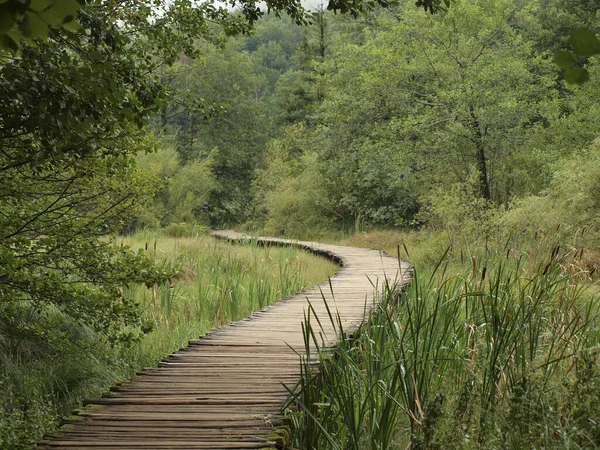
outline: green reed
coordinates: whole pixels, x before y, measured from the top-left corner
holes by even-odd
[[[321,282],[337,270],[337,266],[324,259],[291,247],[277,247],[263,246],[254,240],[249,240],[243,245],[233,245],[225,241],[203,235],[189,238],[171,238],[154,234],[139,234],[124,241],[133,247],[144,248],[149,256],[162,264],[180,267],[182,278],[171,285],[148,287],[139,286],[128,287],[127,291],[144,309],[146,317],[155,324],[154,331],[144,338],[136,352],[144,358],[144,364],[152,364],[168,353],[185,345],[190,339],[195,338],[218,326],[241,319],[279,299]]]
[[[586,274],[571,269],[578,264],[572,251],[553,248],[532,256],[509,248],[498,254],[484,250],[471,258],[463,258],[463,270],[457,275],[448,275],[446,254],[429,273],[415,272],[413,281],[400,295],[392,281],[384,282],[380,303],[374,306],[366,323],[349,339],[341,340],[336,355],[320,350],[321,371],[315,375],[305,367],[306,376],[290,400],[288,411],[296,429],[294,446],[305,449],[506,448],[593,448],[587,445],[600,435],[600,401],[594,388],[600,387],[598,299],[587,294]],[[578,405],[572,404],[572,398],[585,397],[582,392],[594,392]],[[306,323],[306,336],[314,335],[314,324]],[[345,336],[340,323],[336,321],[340,336]]]

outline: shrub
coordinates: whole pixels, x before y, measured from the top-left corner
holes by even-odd
[[[555,172],[553,180],[549,189],[536,196],[531,196],[514,202],[510,210],[501,217],[501,226],[511,233],[522,234],[530,234],[537,233],[558,235],[558,238],[572,240],[579,233],[578,241],[591,247],[599,245],[598,232],[600,228],[600,141],[595,141],[590,148],[567,160],[559,163],[560,168]]]

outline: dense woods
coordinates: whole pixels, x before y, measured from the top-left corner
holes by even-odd
[[[459,2],[446,12],[430,15],[410,4],[379,10],[355,20],[321,10],[313,11],[310,25],[298,28],[289,19],[267,16],[258,23],[253,35],[229,40],[221,50],[199,45],[200,59],[182,60],[164,76],[174,91],[151,126],[159,151],[141,158],[140,166],[151,163],[154,176],[164,181],[154,206],[166,213],[140,217],[138,226],[197,221],[214,225],[247,223],[272,232],[294,236],[333,229],[364,230],[379,226],[411,228],[436,227],[444,229],[464,220],[483,229],[505,219],[520,231],[517,216],[527,222],[527,210],[569,188],[559,181],[573,174],[573,160],[593,151],[596,123],[594,99],[598,81],[593,57],[583,61],[592,78],[581,86],[564,83],[565,72],[552,61],[556,50],[569,47],[567,31],[582,24],[594,28],[595,6],[555,2],[547,4],[492,1],[471,3]],[[177,195],[183,172],[171,178],[166,167],[174,159],[160,156],[174,150],[190,174],[205,170],[193,210],[163,207]],[[546,231],[560,224],[559,214],[573,218],[579,214],[555,211],[539,225]],[[205,215],[199,206],[208,202],[214,210]],[[482,223],[481,216],[494,216],[490,223]],[[593,171],[594,164],[586,164],[585,170]]]
[[[148,250],[129,249],[120,236],[143,231],[190,237],[208,227],[233,227],[296,238],[338,239],[398,232],[378,247],[396,247],[401,237],[417,247],[414,263],[433,264],[447,247],[452,264],[477,245],[527,249],[539,237],[574,251],[583,276],[593,281],[600,254],[600,103],[599,30],[598,3],[591,0],[479,0],[387,2],[334,1],[306,10],[298,1],[267,1],[268,13],[251,1],[233,2],[234,9],[212,3],[103,1],[0,1],[0,390],[14,393],[0,401],[0,448],[28,448],[87,392],[81,385],[89,372],[72,370],[76,394],[43,380],[18,388],[23,371],[44,371],[42,362],[80,353],[98,361],[117,360],[121,374],[134,370],[132,350],[157,324],[144,313],[131,287],[161,289],[189,276],[184,265],[151,257]],[[580,439],[575,448],[596,448],[599,441]],[[101,387],[115,379],[99,375]],[[597,354],[585,363],[599,365]]]

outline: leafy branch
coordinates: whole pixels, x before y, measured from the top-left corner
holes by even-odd
[[[565,81],[570,84],[574,84],[581,85],[589,80],[589,73],[587,69],[581,65],[581,59],[593,56],[600,54],[600,41],[594,32],[586,27],[580,27],[571,31],[569,41],[573,49],[572,51],[566,50],[558,50],[554,52],[554,61],[557,66],[565,70]]]

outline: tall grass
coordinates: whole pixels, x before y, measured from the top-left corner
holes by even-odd
[[[305,449],[491,448],[596,448],[600,443],[600,327],[598,299],[586,291],[588,273],[576,270],[578,254],[557,247],[528,254],[509,249],[499,254],[483,250],[471,258],[463,257],[459,274],[449,274],[447,253],[429,272],[415,273],[413,283],[400,295],[387,285],[383,289],[382,300],[352,339],[342,340],[334,357],[321,351],[322,369],[317,375],[305,368],[305,376],[290,400],[289,412],[296,430],[294,446]],[[337,321],[340,337],[344,332]],[[309,323],[306,336],[312,336]]]
[[[23,336],[10,335],[10,330],[0,330],[0,450],[30,449],[47,432],[54,429],[62,416],[70,413],[82,399],[96,397],[116,382],[132,375],[143,367],[155,365],[160,359],[186,345],[189,340],[204,334],[212,328],[241,318],[285,296],[321,282],[338,269],[333,263],[293,248],[279,248],[259,247],[256,242],[239,247],[204,235],[182,238],[174,238],[162,233],[141,233],[123,240],[123,244],[142,249],[160,265],[180,267],[183,277],[171,285],[146,287],[138,285],[123,286],[124,293],[138,302],[146,320],[154,329],[130,348],[112,346],[89,329],[75,325],[54,309],[32,314],[30,323],[37,327],[51,326],[60,328],[65,338],[59,342],[32,341]]]
[[[205,235],[189,238],[174,239],[151,233],[140,233],[123,241],[134,248],[144,248],[149,257],[155,259],[157,263],[180,267],[183,275],[179,281],[169,286],[156,286],[148,288],[138,285],[126,287],[126,294],[134,298],[141,306],[147,319],[154,323],[154,329],[140,344],[135,353],[140,365],[154,364],[167,354],[185,345],[189,340],[205,333],[213,328],[248,316],[280,299],[321,282],[337,270],[337,266],[329,261],[291,247],[272,247],[259,245],[256,241],[249,241],[244,245],[232,245],[224,241]]]

